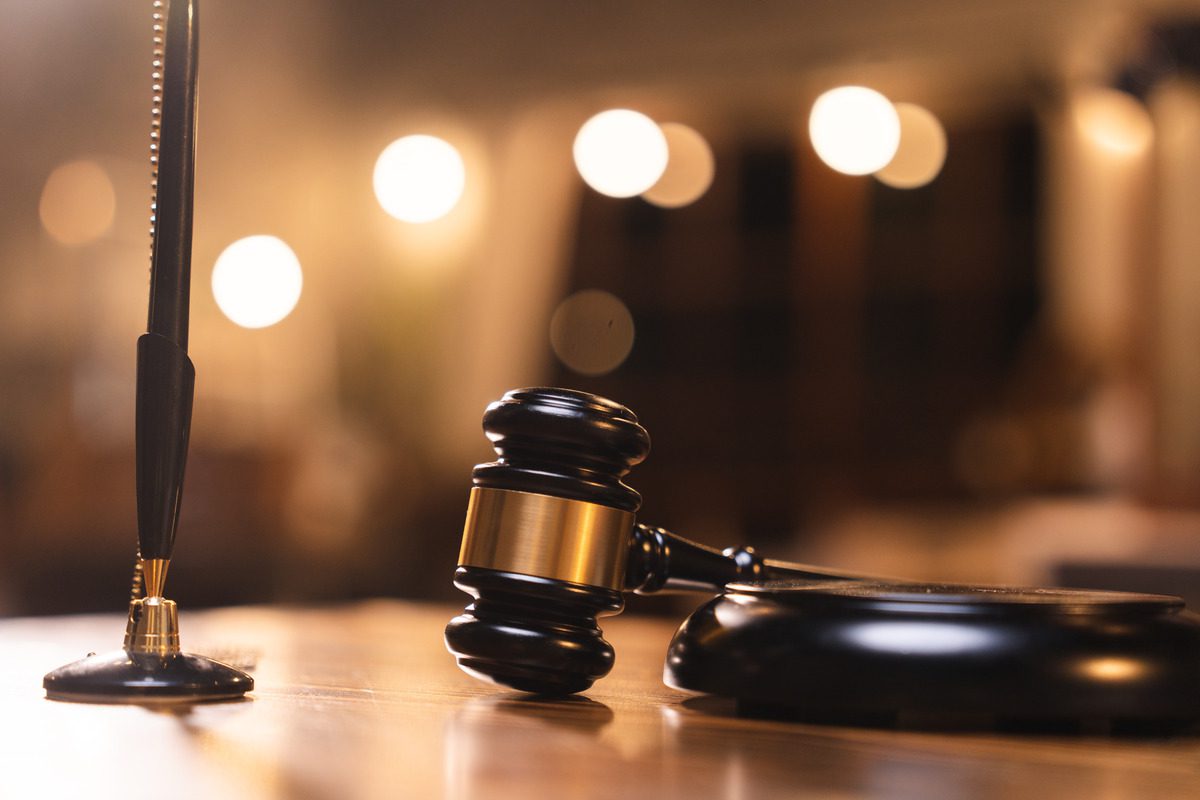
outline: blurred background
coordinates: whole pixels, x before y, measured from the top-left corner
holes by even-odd
[[[250,602],[321,602],[375,595],[449,599],[472,465],[491,456],[478,424],[485,405],[509,388],[547,383],[598,392],[631,406],[651,433],[655,449],[628,481],[644,495],[642,518],[711,545],[750,544],[771,555],[922,579],[1084,585],[1200,595],[1200,2],[1108,0],[758,2],[446,3],[203,0],[190,355],[198,372],[191,450],[171,593],[185,607]],[[0,0],[0,613],[123,610],[135,546],[133,435],[135,341],[145,327],[148,263],[151,2]]]

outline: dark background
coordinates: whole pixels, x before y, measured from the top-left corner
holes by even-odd
[[[652,434],[653,454],[629,479],[645,498],[643,518],[713,545],[749,543],[768,553],[918,578],[1012,582],[1065,581],[1194,593],[1200,556],[1200,335],[1192,308],[1200,296],[1200,245],[1188,224],[1200,211],[1200,93],[1183,59],[1171,59],[1137,90],[1155,138],[1140,150],[1111,152],[1089,132],[1085,100],[1142,60],[1160,25],[1189,20],[1200,4],[1066,2],[602,3],[203,2],[192,344],[198,377],[191,457],[170,594],[188,607],[249,602],[320,602],[376,595],[448,599],[471,467],[491,453],[478,428],[484,405],[510,387],[551,383],[602,393],[632,407]],[[0,612],[30,614],[122,609],[135,545],[132,448],[134,344],[146,322],[150,4],[80,0],[0,3],[0,570]],[[948,131],[948,160],[936,181],[911,191],[833,172],[818,160],[804,134],[808,107],[824,89],[860,83],[933,110]],[[574,132],[591,114],[616,105],[692,126],[711,142],[717,177],[700,201],[678,210],[600,196],[583,185],[569,159]],[[447,220],[419,228],[388,218],[371,195],[371,166],[390,140],[420,131],[452,140],[467,161],[468,194]],[[238,329],[217,311],[208,284],[214,259],[234,239],[264,232],[286,239],[304,266],[304,294],[293,316],[266,330]],[[611,291],[631,309],[637,334],[629,359],[606,376],[579,376],[554,359],[547,332],[552,311],[573,290]],[[73,159],[98,163],[113,184],[114,217],[100,236],[69,246],[49,235],[38,218],[46,176]]]

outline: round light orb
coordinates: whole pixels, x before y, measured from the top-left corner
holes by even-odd
[[[696,201],[707,191],[713,180],[715,168],[712,151],[704,137],[692,128],[678,123],[664,123],[660,127],[668,145],[668,161],[665,169],[658,181],[642,194],[642,198],[655,205],[666,208],[678,208]]]
[[[818,98],[812,108],[809,119],[809,133],[814,148],[823,162],[836,171],[849,175],[865,175],[875,172],[885,166],[895,156],[900,140],[900,121],[895,108],[887,98],[878,92],[862,86],[844,86],[827,91]]]
[[[1092,88],[1078,93],[1073,97],[1072,110],[1076,126],[1086,138],[1103,150],[1117,156],[1134,156],[1147,151],[1154,137],[1154,124],[1145,106],[1129,94],[1110,88]]]
[[[583,180],[596,191],[611,197],[623,198],[639,195],[654,185],[662,175],[668,164],[668,143],[662,129],[650,118],[638,112],[626,109],[613,109],[596,114],[583,125],[576,136],[573,147],[574,161]]]
[[[583,290],[568,297],[555,309],[550,326],[550,339],[553,350],[562,363],[575,372],[592,376],[605,374],[615,369],[625,360],[632,348],[634,337],[634,324],[632,316],[624,303],[612,294],[601,290]]]
[[[935,179],[944,165],[947,149],[947,140],[944,128],[934,114],[920,106],[907,103],[898,103],[894,106],[900,122],[900,136],[898,149],[891,161],[875,173],[875,177],[883,183],[894,188],[907,189],[916,188],[926,185]]]
[[[271,326],[286,318],[296,306],[300,297],[303,279],[299,260],[287,244],[274,236],[256,235],[235,241],[221,253],[214,266],[212,276],[212,291],[218,307],[232,321],[240,326],[253,329]]]
[[[55,239],[65,245],[81,245],[99,238],[111,227],[115,212],[115,191],[109,175],[99,164],[88,160],[67,162],[55,168],[46,180],[40,197],[39,214],[43,227]]]
[[[373,183],[376,196],[383,209],[394,218],[411,223],[427,223],[445,216],[458,204],[465,187],[465,167],[460,154],[451,144],[437,137],[418,134],[403,137],[393,142],[381,153],[374,168]]]

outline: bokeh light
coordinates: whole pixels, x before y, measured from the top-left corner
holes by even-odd
[[[217,259],[212,274],[212,291],[218,306],[231,321],[244,328],[262,328],[275,324],[289,315],[298,302],[302,287],[302,273],[300,264],[295,254],[287,244],[274,236],[258,235],[241,239],[228,246]]]
[[[862,86],[844,86],[825,92],[814,102],[809,119],[809,133],[813,146],[821,160],[834,170],[849,175],[863,175],[875,172],[888,164],[896,153],[900,139],[900,121],[895,108],[889,100],[877,91]]]
[[[617,198],[631,197],[643,193],[657,182],[667,167],[668,157],[668,144],[662,129],[650,118],[638,112],[626,109],[612,109],[593,116],[581,127],[574,141],[573,151],[575,163],[580,174],[586,183],[600,193]]]
[[[909,189],[926,185],[935,179],[944,165],[947,149],[947,141],[944,128],[936,116],[922,106],[906,103],[896,103],[894,107],[900,122],[900,136],[898,149],[891,161],[875,173],[875,177],[885,184],[894,188]]]
[[[568,297],[555,309],[550,326],[550,341],[555,354],[570,369],[583,375],[602,375],[615,369],[625,360],[632,348],[634,337],[634,324],[632,316],[624,303],[611,293],[599,290],[583,290]]]
[[[419,134],[402,137],[385,148],[376,162],[373,178],[375,195],[384,210],[394,218],[411,223],[427,223],[445,216],[457,205],[465,188],[465,167],[459,152],[449,143],[437,137]]]
[[[1132,156],[1145,152],[1151,144],[1154,134],[1153,123],[1145,106],[1129,94],[1111,88],[1093,88],[1077,93],[1073,99],[1072,108],[1075,122],[1081,132],[1091,141],[1104,150],[1115,155]]]
[[[115,212],[115,192],[109,175],[99,164],[88,160],[79,160],[63,164],[54,169],[47,179],[40,198],[39,215],[45,230],[58,241],[67,245],[81,245],[99,238],[111,227]]]
[[[712,151],[704,137],[692,128],[678,123],[664,123],[660,127],[668,145],[668,159],[666,167],[658,181],[641,195],[649,202],[660,207],[673,208],[685,206],[696,201],[707,191],[714,178],[714,161]]]

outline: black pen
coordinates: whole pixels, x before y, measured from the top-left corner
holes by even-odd
[[[174,544],[180,509],[194,391],[194,368],[187,354],[192,224],[198,29],[197,0],[176,0],[169,4],[165,21],[156,16],[155,37],[164,54],[154,64],[155,99],[151,149],[153,169],[152,245],[147,333],[138,338],[136,410],[136,481],[139,548],[146,596],[161,597]]]

